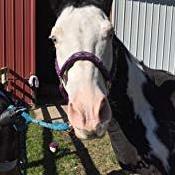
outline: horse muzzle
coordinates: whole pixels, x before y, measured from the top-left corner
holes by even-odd
[[[102,124],[99,124],[97,128],[96,129],[96,130],[89,131],[84,129],[76,128],[74,128],[75,134],[78,138],[83,140],[90,139],[102,138],[105,134],[108,127],[108,123],[104,124],[106,125]]]

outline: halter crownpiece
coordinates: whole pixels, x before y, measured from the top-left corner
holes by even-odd
[[[63,83],[62,83],[67,77],[66,73],[73,65],[76,61],[81,61],[79,60],[85,61],[87,61],[86,60],[91,62],[99,69],[103,76],[106,82],[107,86],[107,87],[109,90],[114,76],[113,67],[110,72],[108,71],[101,60],[102,59],[100,59],[92,53],[84,51],[82,51],[80,52],[74,53],[73,55],[68,58],[61,68],[59,67],[57,59],[55,61],[55,66],[56,72],[60,81],[60,89],[61,93],[66,101],[68,101],[68,95],[66,91],[63,86]]]

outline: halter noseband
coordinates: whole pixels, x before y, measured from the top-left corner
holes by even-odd
[[[109,89],[112,82],[113,76],[114,76],[113,67],[109,73],[108,71],[105,66],[104,66],[102,61],[96,56],[92,53],[83,51],[80,52],[74,53],[73,55],[69,57],[65,63],[63,64],[62,68],[59,67],[57,59],[55,61],[55,66],[56,72],[60,81],[60,89],[61,93],[66,101],[68,101],[68,95],[64,87],[62,82],[64,82],[67,77],[67,74],[66,74],[71,67],[72,67],[75,62],[80,60],[85,61],[87,61],[86,60],[91,62],[99,69],[103,76]]]

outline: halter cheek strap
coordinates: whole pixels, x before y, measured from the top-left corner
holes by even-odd
[[[113,69],[113,67],[109,73],[108,71],[101,60],[102,59],[100,59],[92,53],[83,51],[75,53],[74,53],[72,56],[67,59],[67,61],[63,64],[62,68],[59,67],[58,62],[59,61],[55,60],[55,67],[58,77],[60,81],[60,90],[65,100],[68,101],[68,95],[64,87],[62,82],[67,78],[66,72],[72,67],[75,62],[81,60],[81,61],[85,61],[86,60],[91,62],[99,69],[103,76],[106,82],[108,90],[110,88],[114,74]]]

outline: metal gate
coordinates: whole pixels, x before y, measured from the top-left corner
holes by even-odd
[[[166,70],[174,74],[175,72],[175,11],[175,0],[114,0],[113,5],[113,9],[112,18],[116,34],[119,38],[131,52],[135,56],[140,60],[143,60],[146,65],[152,68],[161,69]]]
[[[9,89],[13,91],[16,96],[22,98],[27,102],[31,102],[32,98],[31,91],[26,82],[26,80],[30,75],[35,73],[35,0],[0,0],[0,68],[5,67],[9,67]]]

